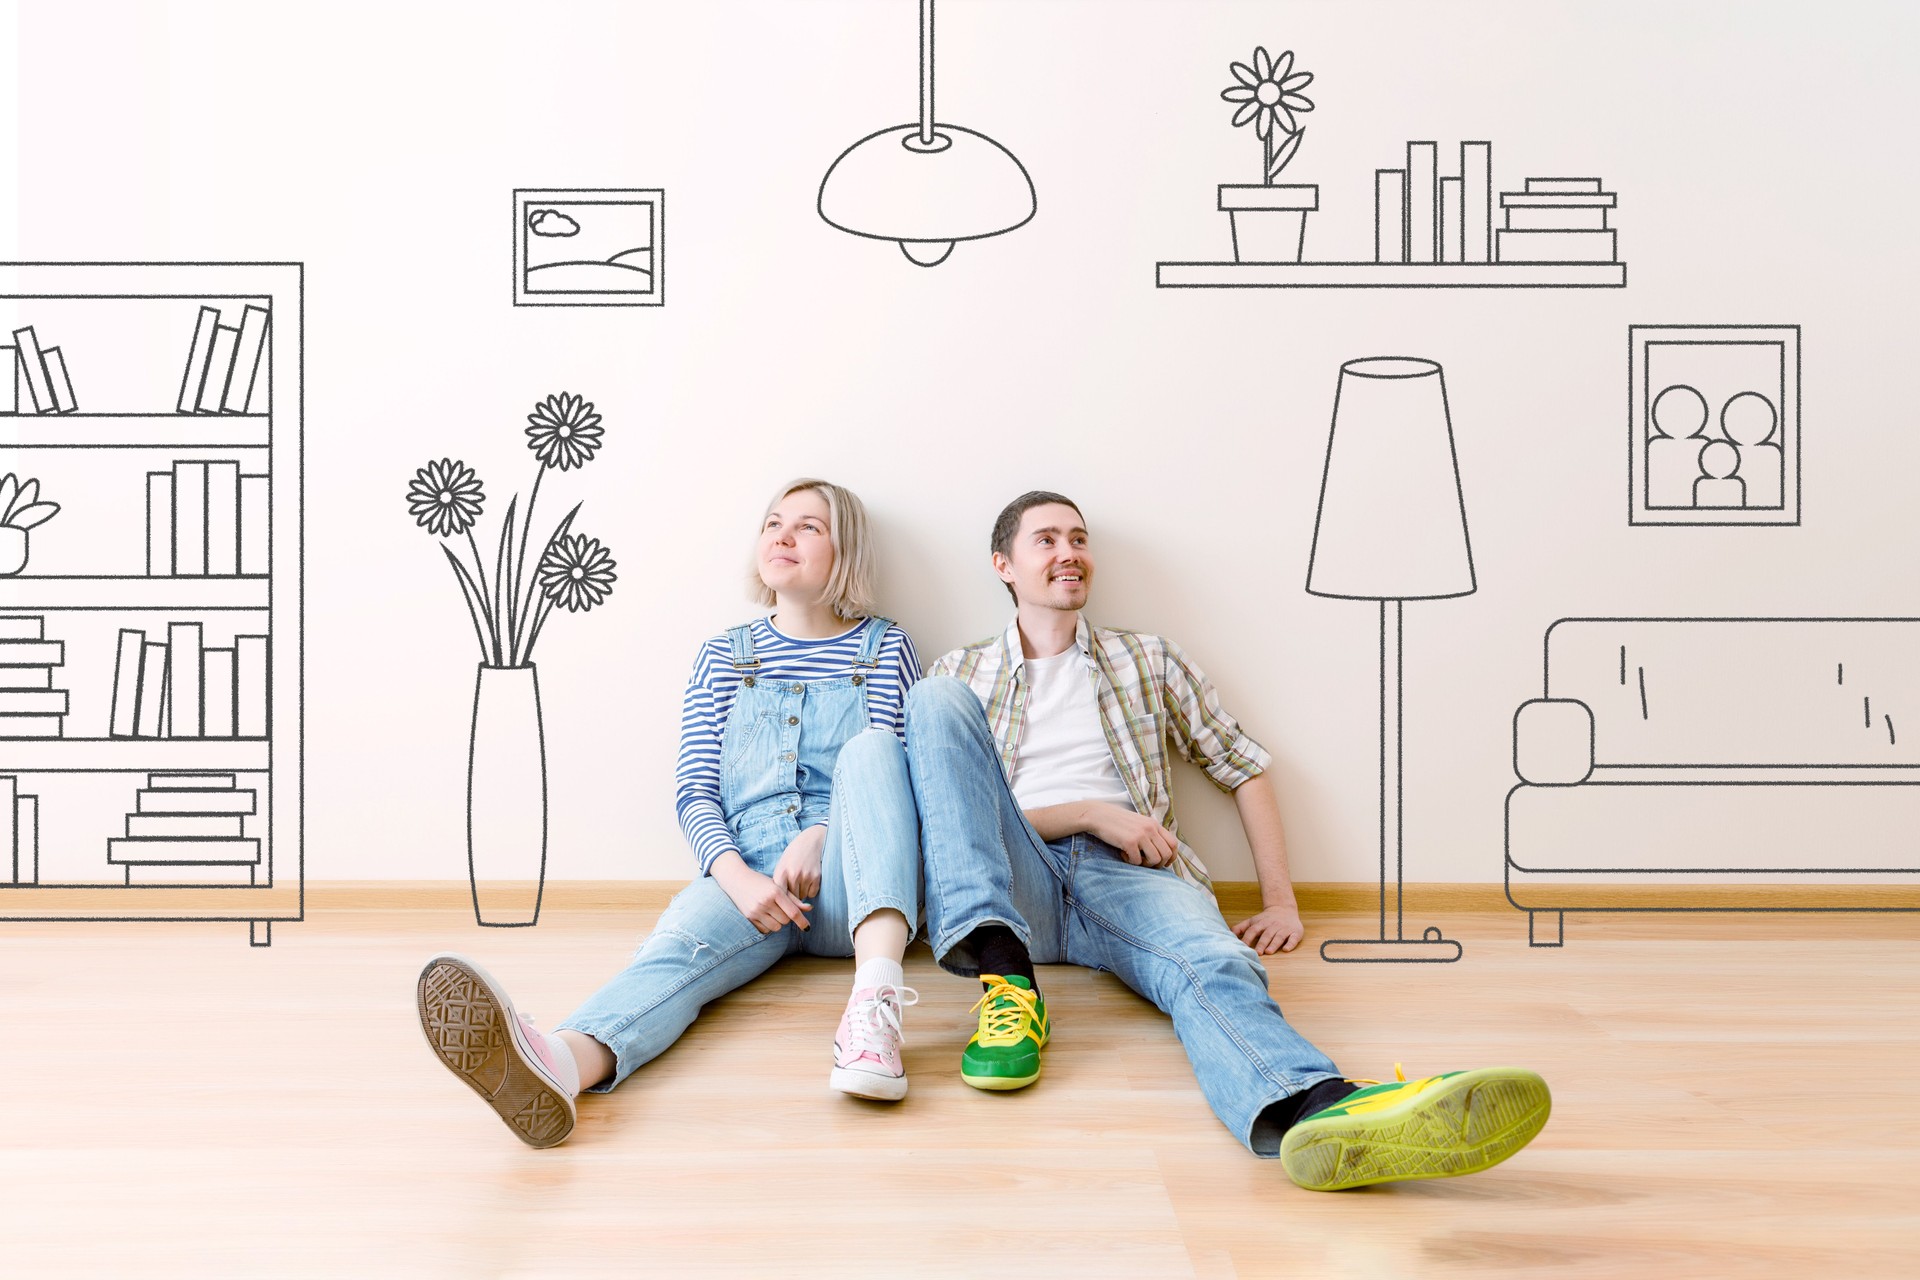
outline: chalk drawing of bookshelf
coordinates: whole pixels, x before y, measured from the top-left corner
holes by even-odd
[[[295,263],[0,263],[0,363],[0,520],[0,921],[244,921],[253,946],[270,945],[273,922],[303,919],[302,265]]]

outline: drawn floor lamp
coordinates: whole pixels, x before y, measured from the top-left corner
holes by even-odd
[[[897,242],[909,261],[930,268],[946,260],[957,241],[988,238],[1022,226],[1036,213],[1036,199],[1031,179],[1017,158],[989,136],[948,123],[936,123],[934,113],[934,1],[920,0],[920,106],[918,122],[882,130],[857,141],[833,162],[823,180],[816,205],[824,221],[851,234]]]
[[[1348,361],[1341,366],[1306,587],[1314,595],[1380,602],[1380,928],[1376,938],[1324,941],[1322,959],[1338,962],[1448,962],[1460,958],[1461,945],[1430,926],[1419,938],[1406,937],[1403,906],[1402,737],[1402,610],[1406,600],[1448,598],[1472,593],[1476,586],[1442,371],[1438,363],[1418,358],[1378,357]]]

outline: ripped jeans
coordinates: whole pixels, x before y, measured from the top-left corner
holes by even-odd
[[[748,983],[788,955],[852,956],[852,931],[876,909],[893,908],[907,919],[910,935],[919,915],[921,872],[918,823],[902,744],[891,732],[869,729],[852,737],[840,751],[834,770],[830,807],[808,798],[793,815],[781,811],[745,825],[736,834],[743,859],[756,870],[770,875],[789,842],[805,827],[828,822],[819,890],[812,897],[808,931],[791,925],[762,935],[710,876],[697,879],[675,896],[626,968],[607,982],[559,1027],[587,1034],[613,1051],[615,1074],[592,1091],[605,1093],[673,1044],[693,1022],[705,1004]]]

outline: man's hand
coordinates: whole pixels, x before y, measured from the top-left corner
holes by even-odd
[[[1233,933],[1260,955],[1292,951],[1304,937],[1304,928],[1296,905],[1289,903],[1281,906],[1271,906],[1233,926]]]
[[[714,863],[711,875],[748,921],[763,934],[773,933],[790,923],[798,925],[802,930],[809,928],[806,915],[811,903],[800,900],[779,885],[770,877],[752,869],[737,854],[729,852]]]
[[[1087,802],[1086,831],[1118,849],[1128,863],[1152,867],[1164,867],[1173,863],[1178,855],[1178,845],[1172,833],[1152,817],[1123,806],[1102,802]]]
[[[816,825],[801,831],[787,846],[772,873],[773,882],[797,900],[809,898],[819,891],[826,825]]]

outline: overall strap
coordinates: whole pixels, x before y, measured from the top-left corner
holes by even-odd
[[[886,633],[893,625],[892,620],[875,616],[867,621],[859,651],[854,660],[855,664],[864,667],[874,667],[878,665],[880,649]]]
[[[751,631],[751,624],[744,624],[729,629],[726,633],[730,641],[732,653],[732,663],[736,671],[745,671],[760,666],[759,661],[755,655]]]

